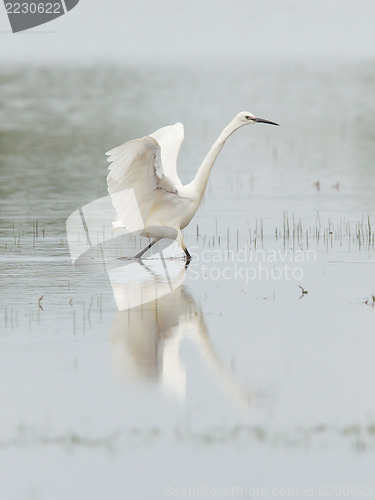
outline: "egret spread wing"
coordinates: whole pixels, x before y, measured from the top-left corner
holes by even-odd
[[[183,124],[179,122],[173,125],[164,127],[159,129],[149,136],[152,137],[159,143],[161,150],[161,158],[163,167],[165,174],[172,182],[176,186],[181,186],[182,184],[177,174],[177,159],[180,148],[184,138],[184,129]]]
[[[109,168],[110,172],[107,177],[108,190],[117,213],[124,226],[128,228],[134,226],[133,218],[137,217],[136,211],[145,220],[152,207],[156,190],[160,189],[176,194],[174,183],[165,175],[162,164],[160,146],[154,138],[148,136],[143,138],[130,141],[107,152],[108,160],[111,164]],[[134,197],[128,193],[134,193],[138,210],[134,211]]]

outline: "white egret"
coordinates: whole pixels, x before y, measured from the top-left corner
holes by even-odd
[[[139,258],[160,239],[170,237],[174,234],[178,243],[185,252],[187,263],[191,258],[184,241],[182,230],[189,224],[199,207],[206,188],[209,176],[214,163],[228,138],[232,133],[242,126],[254,123],[266,123],[274,125],[279,124],[255,116],[249,112],[244,111],[237,114],[223,131],[215,142],[199,168],[193,181],[183,186],[177,174],[177,156],[184,137],[184,129],[182,123],[164,127],[147,136],[127,142],[107,152],[110,172],[107,178],[108,190],[119,218],[112,226],[119,228],[126,227],[129,219],[129,205],[121,194],[132,188],[136,197],[138,206],[145,228],[141,234],[155,239],[135,257]]]

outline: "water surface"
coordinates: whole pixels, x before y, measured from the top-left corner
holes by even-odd
[[[2,277],[0,319],[1,396],[0,457],[5,476],[1,488],[4,498],[166,498],[173,488],[219,487],[273,488],[314,486],[316,496],[320,485],[372,486],[374,442],[373,354],[374,348],[374,204],[375,178],[374,69],[370,63],[325,64],[289,62],[268,67],[196,68],[169,67],[145,70],[135,67],[2,69],[0,80],[0,203],[1,217],[0,240]],[[81,206],[107,195],[105,151],[121,143],[151,132],[165,124],[184,121],[186,137],[179,163],[180,177],[187,183],[221,130],[241,108],[280,123],[281,127],[253,126],[240,129],[228,141],[213,170],[202,207],[184,234],[194,259],[186,270],[182,258],[167,257],[169,282],[157,253],[142,266],[133,262],[115,287],[107,272],[89,273],[73,269],[65,229],[66,218]],[[116,298],[151,294],[170,283],[172,292],[120,312]],[[270,274],[287,264],[298,276]]]

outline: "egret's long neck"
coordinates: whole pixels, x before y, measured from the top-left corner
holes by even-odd
[[[199,194],[200,199],[202,198],[205,191],[211,170],[214,164],[226,141],[231,134],[241,126],[237,121],[233,120],[222,132],[211,148],[198,170],[197,174],[191,184]]]

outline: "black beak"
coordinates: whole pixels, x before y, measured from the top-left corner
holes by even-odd
[[[255,121],[256,122],[270,124],[274,125],[279,126],[279,124],[271,121],[260,118],[255,118],[254,122]]]

